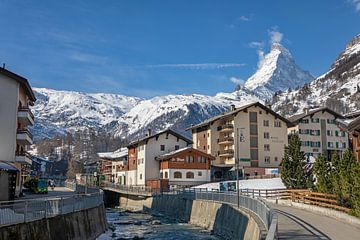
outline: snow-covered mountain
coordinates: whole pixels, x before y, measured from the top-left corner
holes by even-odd
[[[33,88],[37,100],[34,107],[32,109],[34,113],[36,121],[32,130],[36,139],[53,136],[57,134],[64,134],[65,132],[85,128],[92,128],[97,129],[110,123],[117,120],[122,115],[127,112],[141,101],[141,99],[134,97],[129,97],[121,95],[98,93],[94,94],[69,91],[60,91],[42,88]]]
[[[227,98],[224,96],[208,96],[196,94],[192,94],[190,95],[172,95],[156,97],[151,99],[142,101],[128,112],[120,117],[113,130],[117,136],[129,137],[133,138],[143,135],[147,129],[151,129],[156,132],[167,128],[171,128],[183,133],[186,134],[185,129],[192,125],[200,122],[220,114],[228,110],[231,104],[238,106],[254,101],[259,100],[252,97],[248,98],[246,97],[239,101],[240,98]],[[188,136],[191,133],[187,132]]]
[[[283,93],[274,97],[272,101],[274,110],[287,115],[291,115],[302,111],[304,107],[327,106],[338,112],[343,113],[360,109],[360,33],[349,42],[342,53],[338,57],[327,72],[310,83],[303,86],[302,88]]]
[[[301,69],[295,62],[289,50],[284,47],[278,43],[274,43],[271,48],[271,51],[267,54],[264,57],[258,64],[258,69],[245,83],[245,87],[261,98],[266,99],[272,98],[275,92],[288,90],[289,88],[293,89],[299,86],[303,86],[306,83],[314,79],[314,77],[308,72]]]

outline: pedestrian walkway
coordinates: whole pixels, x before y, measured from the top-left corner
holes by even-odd
[[[326,216],[293,207],[272,204],[271,207],[277,210],[278,216],[278,233],[279,239],[334,239],[334,240],[338,239],[355,240],[360,239],[360,228],[354,225]]]
[[[48,194],[42,194],[28,193],[23,197],[19,198],[18,200],[30,199],[41,198],[49,198],[53,197],[75,195],[76,193],[72,190],[68,188],[64,187],[55,187],[54,190],[51,190],[50,186],[48,189]]]

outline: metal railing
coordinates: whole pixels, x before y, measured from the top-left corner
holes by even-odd
[[[10,201],[6,201],[0,202],[0,227],[10,225],[21,223],[25,223],[42,219],[46,218],[50,218],[58,215],[70,213],[96,207],[103,204],[103,194],[101,190],[100,192],[89,194],[81,194],[57,197],[43,198],[23,200]]]
[[[103,182],[101,185],[102,188],[110,188],[126,192],[137,194],[152,194],[160,191],[158,190],[160,189],[152,189],[151,187],[143,186],[130,186],[122,185],[114,183],[108,182]]]
[[[181,191],[167,192],[161,194],[173,195],[176,194],[176,195],[180,194],[184,197],[189,199],[198,200],[205,200],[212,201],[229,204],[235,206],[239,205],[239,207],[243,208],[249,211],[257,216],[263,223],[267,231],[266,240],[270,240],[277,239],[277,231],[278,221],[277,214],[260,198],[254,196],[256,195],[248,195],[250,196],[240,195],[239,196],[234,192],[219,192],[209,191],[206,189],[196,188],[198,189],[185,189]]]

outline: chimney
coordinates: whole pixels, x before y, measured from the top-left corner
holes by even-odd
[[[309,108],[304,108],[303,111],[305,114],[309,114]]]
[[[236,110],[236,108],[234,104],[233,103],[230,107],[230,111],[232,111]]]
[[[151,130],[150,127],[147,131],[147,136],[151,136]]]
[[[5,64],[4,62],[2,68],[5,69]]]

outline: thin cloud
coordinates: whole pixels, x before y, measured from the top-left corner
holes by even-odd
[[[234,77],[230,77],[230,81],[235,84],[238,85],[243,85],[245,82],[245,80],[238,78]]]
[[[282,41],[284,34],[279,31],[279,27],[277,26],[276,26],[272,27],[272,28],[268,30],[269,38],[270,36],[270,43],[272,44],[276,43],[280,43]]]
[[[85,53],[73,51],[69,56],[70,59],[80,62],[85,63],[99,64],[101,65],[106,64],[106,63],[108,60],[108,58],[101,56],[98,55]]]
[[[240,63],[199,63],[195,64],[163,64],[151,65],[147,65],[147,67],[152,68],[179,68],[184,69],[199,70],[216,69],[231,68],[242,67],[246,64]]]
[[[255,41],[251,42],[247,45],[249,45],[249,47],[259,49],[257,48],[261,48],[261,50],[264,46],[264,42],[260,42]]]
[[[360,12],[360,0],[351,0],[351,4],[354,6],[356,11],[359,12]]]
[[[243,21],[251,21],[251,18],[243,15],[239,17],[238,20]]]

